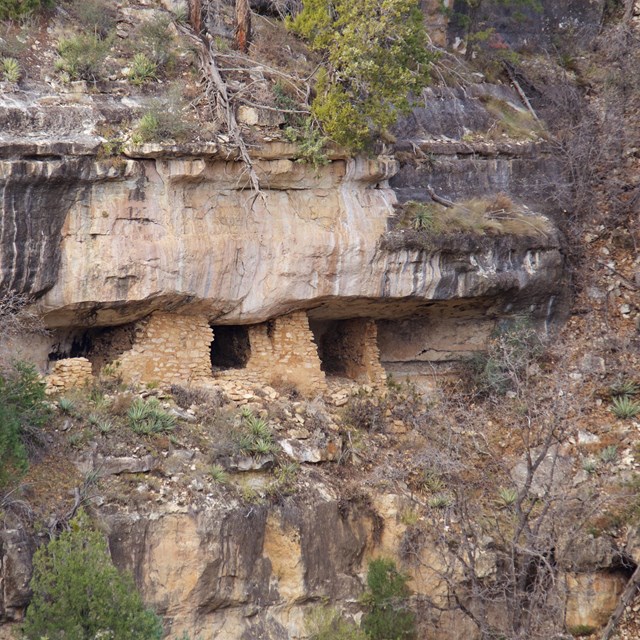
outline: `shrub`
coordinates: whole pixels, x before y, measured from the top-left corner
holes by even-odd
[[[344,419],[345,423],[357,428],[374,433],[383,432],[385,429],[385,408],[381,403],[371,396],[364,394],[359,394],[352,397],[349,402],[344,411]]]
[[[75,80],[81,79],[89,81],[95,81],[101,78],[105,72],[105,59],[111,45],[110,39],[102,39],[94,34],[81,34],[61,39],[58,45],[58,53],[60,57],[56,62],[56,70],[67,73],[70,79]]]
[[[171,22],[169,18],[165,16],[160,15],[155,18],[142,24],[138,31],[139,41],[139,45],[143,54],[156,64],[158,68],[163,68],[169,64],[173,59],[172,48],[174,38],[171,29]]]
[[[163,141],[169,139],[177,141],[184,141],[193,134],[193,126],[185,119],[186,107],[177,87],[172,87],[169,91],[169,97],[167,101],[155,100],[151,102],[149,109],[142,117],[136,127],[136,134],[141,142]]]
[[[322,132],[316,124],[314,119],[310,117],[298,126],[288,126],[285,130],[285,135],[290,142],[295,142],[298,146],[298,154],[297,161],[312,164],[316,170],[323,166],[327,165],[330,161],[325,148],[329,140]]]
[[[407,584],[409,577],[398,571],[393,561],[386,559],[376,559],[370,563],[367,576],[367,591],[364,595],[363,602],[368,606],[369,610],[362,619],[362,627],[370,640],[408,640],[416,637],[416,627],[414,614],[407,608],[407,602],[410,592]]]
[[[0,374],[0,486],[10,478],[12,473],[19,473],[26,470],[28,460],[27,451],[29,442],[37,441],[37,433],[50,414],[50,409],[45,400],[45,387],[34,367],[26,363],[18,362],[5,373]]]
[[[489,344],[487,353],[476,356],[471,362],[473,378],[477,388],[482,393],[488,395],[494,394],[505,395],[508,391],[516,389],[521,385],[528,375],[528,368],[536,359],[542,355],[544,345],[528,319],[522,318],[496,330]]]
[[[348,620],[341,616],[336,609],[332,608],[317,607],[311,612],[306,621],[306,629],[309,636],[309,640],[367,640],[367,636],[355,623]]]
[[[17,83],[20,78],[20,66],[18,62],[15,58],[8,57],[0,59],[0,71],[2,74],[4,80],[11,83]]]
[[[0,20],[17,20],[23,18],[44,7],[51,6],[54,2],[51,0],[0,0]]]
[[[87,31],[93,32],[104,39],[116,25],[116,15],[113,4],[107,0],[75,0],[73,7],[74,11],[82,25],[87,27]]]
[[[151,398],[145,402],[143,399],[137,398],[133,402],[127,413],[130,428],[136,433],[140,435],[149,435],[155,433],[163,433],[172,430],[176,424],[176,420],[174,416],[164,411],[156,398]]]
[[[87,517],[81,512],[71,523],[71,528],[58,538],[39,548],[33,557],[33,574],[30,585],[33,592],[33,598],[27,610],[23,632],[26,640],[87,640],[97,638],[109,638],[113,640],[159,640],[163,634],[160,620],[152,611],[145,609],[131,577],[120,573],[112,563],[106,543],[101,533],[91,528]]]
[[[324,54],[328,64],[318,72],[316,90],[317,94],[312,104],[312,113],[321,123],[327,135],[339,144],[353,150],[361,149],[369,143],[373,135],[394,123],[399,113],[406,113],[411,109],[410,94],[418,95],[429,79],[429,68],[433,58],[430,52],[419,4],[413,0],[306,0],[300,13],[293,19],[287,19],[287,26],[310,43],[311,48]]]

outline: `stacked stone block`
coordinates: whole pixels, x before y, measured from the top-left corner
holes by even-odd
[[[380,362],[380,354],[377,342],[377,326],[374,320],[368,319],[351,319],[343,322],[341,327],[342,341],[340,346],[347,376],[355,381],[375,385],[386,385],[386,373]]]
[[[92,366],[88,359],[83,357],[77,358],[69,358],[56,361],[50,374],[45,378],[47,394],[61,393],[70,389],[82,387],[91,383],[93,379],[92,370]]]
[[[326,380],[321,368],[317,348],[310,329],[306,312],[299,311],[275,319],[266,323],[249,327],[249,336],[251,347],[251,354],[246,369],[248,373],[257,373],[267,382],[281,382],[293,384],[304,393],[323,392],[326,388]]]
[[[147,319],[139,324],[135,343],[131,350],[124,353],[118,360],[122,377],[126,382],[156,382],[162,384],[170,384],[174,383],[187,385],[198,380],[211,377],[210,346],[213,339],[213,333],[206,316],[177,314],[161,312],[155,312]]]

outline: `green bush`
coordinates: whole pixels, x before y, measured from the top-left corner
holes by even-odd
[[[321,123],[326,133],[337,143],[352,150],[362,149],[370,142],[374,134],[386,129],[396,121],[398,114],[407,112],[411,109],[410,96],[419,94],[429,81],[429,68],[433,60],[419,4],[414,0],[306,0],[300,13],[293,19],[288,19],[288,27],[309,42],[311,48],[324,54],[326,64],[317,75],[316,96],[312,104],[312,113]]]
[[[0,374],[0,486],[6,483],[14,474],[18,474],[26,470],[28,461],[27,456],[27,444],[37,440],[37,433],[50,414],[49,407],[45,400],[45,387],[34,367],[26,363],[18,362],[5,373]]]
[[[61,39],[58,45],[59,58],[56,62],[56,69],[68,74],[69,78],[73,80],[79,80],[96,81],[105,75],[105,60],[111,45],[111,39],[102,39],[94,34],[81,34]]]
[[[53,0],[0,0],[0,20],[17,20],[25,17],[42,8],[53,5]]]
[[[353,622],[349,621],[344,618],[333,608],[318,607],[311,612],[306,621],[306,629],[309,634],[309,640],[367,640],[366,634]]]
[[[416,626],[414,613],[408,609],[408,599],[410,592],[407,584],[409,577],[398,571],[393,561],[388,559],[376,559],[370,563],[367,576],[367,591],[364,595],[363,602],[368,606],[369,610],[362,619],[362,627],[370,640],[409,640],[416,638]]]
[[[111,560],[107,545],[102,534],[91,527],[87,517],[81,512],[72,522],[69,530],[36,551],[33,561],[33,574],[30,585],[34,595],[27,610],[23,630],[26,640],[93,640],[98,637],[113,640],[160,640],[163,631],[160,620],[152,611],[145,609],[131,576],[119,573]]]

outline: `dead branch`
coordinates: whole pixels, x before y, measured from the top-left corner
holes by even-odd
[[[206,82],[205,92],[213,115],[225,121],[230,139],[247,171],[254,196],[252,200],[252,206],[258,196],[265,202],[267,201],[261,189],[260,180],[257,174],[236,119],[234,107],[229,96],[227,85],[219,70],[215,56],[209,41],[205,38],[195,33],[192,28],[181,24],[177,25],[178,30],[196,45]]]
[[[452,208],[456,206],[454,202],[437,195],[432,187],[429,185],[426,190],[431,199],[436,202],[448,208]]]
[[[533,118],[538,122],[540,121],[537,115],[524,91],[519,83],[516,78],[512,68],[505,62],[502,63],[512,84],[516,90],[519,96]]]

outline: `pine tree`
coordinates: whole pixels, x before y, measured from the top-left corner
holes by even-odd
[[[145,609],[131,577],[120,573],[112,563],[104,536],[90,526],[87,516],[81,512],[71,523],[71,528],[38,550],[34,555],[31,588],[34,596],[27,610],[23,631],[26,640],[93,640],[100,637],[112,640],[159,640],[163,634],[160,620],[152,611]]]
[[[303,10],[293,19],[288,20],[288,27],[308,41],[311,48],[323,54],[325,63],[317,78],[316,97],[312,105],[312,113],[321,123],[325,132],[337,143],[355,151],[365,147],[375,135],[392,125],[400,114],[408,112],[411,107],[411,96],[417,96],[429,81],[429,69],[434,57],[430,50],[418,0],[305,0]]]

